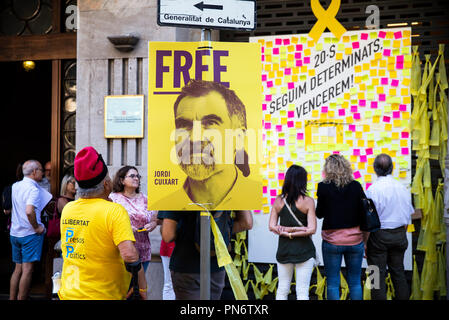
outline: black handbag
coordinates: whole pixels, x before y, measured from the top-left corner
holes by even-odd
[[[376,208],[372,199],[364,198],[361,199],[362,209],[362,214],[360,228],[362,231],[369,232],[374,232],[380,229],[381,225],[378,214]]]

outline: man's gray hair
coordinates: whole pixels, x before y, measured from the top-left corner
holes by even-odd
[[[393,164],[392,160],[390,156],[386,154],[379,154],[375,159],[373,165],[375,171],[378,177],[379,176],[386,176],[392,173],[393,169]]]
[[[104,182],[106,179],[110,179],[108,174],[100,183],[99,182],[96,186],[89,188],[81,188],[77,182],[77,194],[79,198],[93,199],[94,198],[100,198],[102,197],[105,190],[104,186]]]
[[[22,167],[22,172],[24,176],[30,176],[34,170],[39,169],[39,168],[41,165],[39,161],[35,160],[29,160],[25,162]]]

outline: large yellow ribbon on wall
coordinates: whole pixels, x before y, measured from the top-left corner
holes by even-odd
[[[318,0],[311,0],[311,6],[313,13],[318,19],[314,26],[309,33],[309,36],[316,42],[318,41],[324,31],[325,31],[326,27],[333,33],[336,38],[340,39],[343,34],[347,31],[336,18],[335,18],[339,10],[341,4],[341,0],[332,0],[327,10],[323,8]]]

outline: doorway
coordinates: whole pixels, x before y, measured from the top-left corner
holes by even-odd
[[[52,61],[35,61],[35,68],[26,72],[21,62],[0,62],[0,138],[0,148],[2,156],[0,158],[0,190],[16,181],[16,170],[18,164],[30,159],[39,160],[43,166],[51,159],[52,99]],[[1,210],[0,218],[0,296],[9,295],[9,282],[14,266],[11,260],[11,246],[9,240],[8,219]],[[35,288],[43,286],[44,281],[41,263],[36,264],[33,276],[31,295]]]

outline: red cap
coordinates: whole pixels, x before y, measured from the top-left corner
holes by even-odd
[[[79,151],[74,160],[74,176],[79,186],[84,189],[88,189],[94,187],[100,183],[104,179],[108,172],[107,167],[102,157],[93,147],[89,146],[90,147],[86,147]]]

